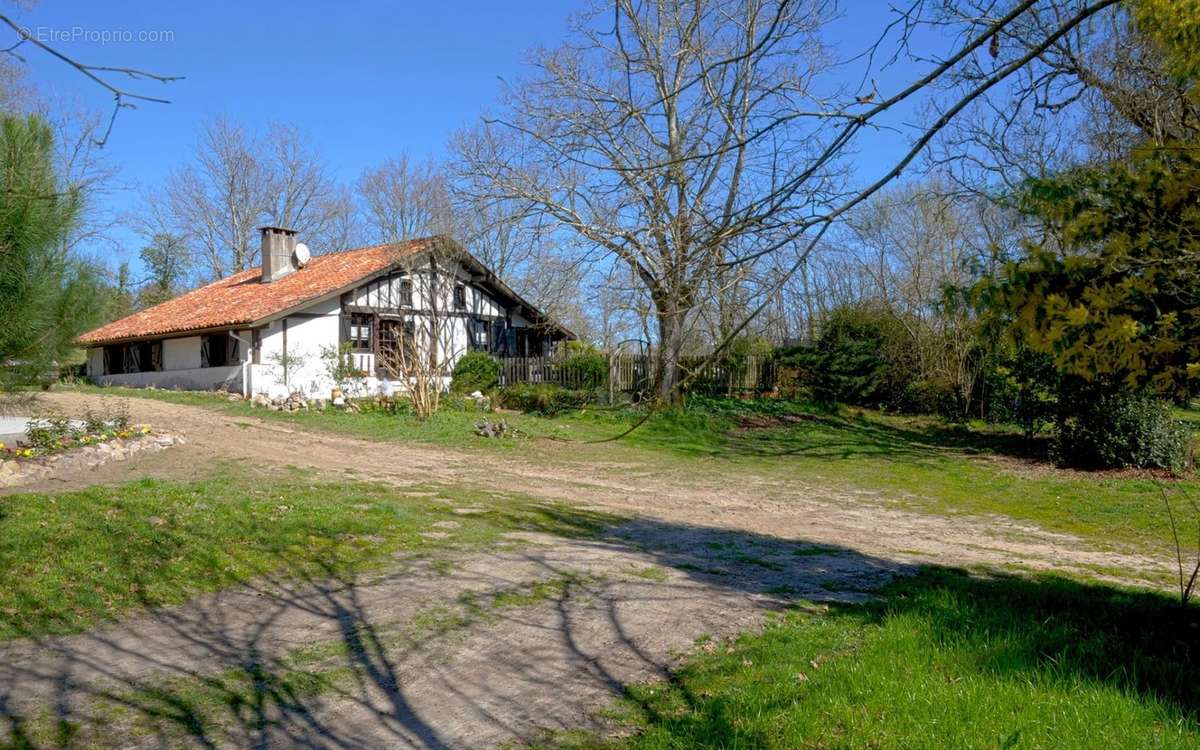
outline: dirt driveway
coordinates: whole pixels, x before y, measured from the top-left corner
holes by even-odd
[[[0,723],[0,741],[18,745],[30,722],[49,716],[69,728],[66,745],[110,744],[116,730],[125,746],[475,748],[531,740],[544,730],[583,727],[631,681],[662,677],[700,635],[727,636],[752,627],[769,611],[798,598],[812,601],[853,599],[919,563],[964,566],[979,564],[1085,571],[1094,566],[1138,571],[1167,563],[1097,551],[1077,539],[995,518],[944,518],[897,510],[871,494],[805,483],[804,477],[773,479],[696,467],[661,469],[617,452],[576,457],[570,444],[538,443],[521,456],[359,440],[292,429],[277,423],[143,399],[127,399],[133,419],[184,434],[189,443],[28,489],[55,490],[145,476],[188,478],[209,473],[215,460],[235,460],[266,468],[293,465],[405,485],[434,482],[508,490],[620,513],[634,519],[596,540],[572,541],[548,537],[514,539],[512,548],[456,559],[450,571],[398,561],[394,570],[359,581],[260,582],[88,634],[0,646]],[[523,606],[482,615],[462,609],[470,594],[538,588],[546,593]],[[299,669],[341,675],[336,684],[311,693],[294,688],[295,652],[315,647],[327,653]],[[48,404],[68,413],[99,404],[99,397],[70,393],[47,395]],[[204,715],[188,697],[197,691],[215,693],[221,716]]]

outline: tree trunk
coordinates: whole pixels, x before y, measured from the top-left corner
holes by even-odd
[[[658,398],[665,404],[674,406],[682,404],[682,394],[677,387],[680,380],[679,362],[684,340],[683,319],[682,313],[673,311],[669,312],[658,311],[659,345],[656,360],[656,378]]]

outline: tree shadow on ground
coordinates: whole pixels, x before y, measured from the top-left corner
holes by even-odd
[[[1058,668],[1168,699],[1188,716],[1196,716],[1200,698],[1189,676],[1196,666],[1194,611],[1181,614],[1162,597],[1064,581],[974,577],[958,572],[912,579],[961,603],[945,607],[937,597],[891,596],[875,604],[870,594],[916,568],[843,548],[705,526],[638,519],[566,541],[535,527],[515,546],[462,556],[450,571],[427,560],[397,561],[394,569],[359,578],[331,569],[299,579],[263,577],[249,586],[203,598],[182,607],[150,610],[124,624],[77,636],[33,639],[0,648],[0,748],[103,746],[185,747],[420,748],[468,747],[534,739],[540,727],[570,728],[638,681],[672,677],[676,653],[702,634],[750,629],[766,611],[783,610],[801,601],[828,601],[832,616],[886,618],[890,608],[919,607],[938,631],[958,638],[1024,623],[1043,623],[1014,645],[1029,658],[997,661],[995,668],[1032,669],[1052,661]],[[594,517],[558,510],[556,520],[567,528],[594,528]]]

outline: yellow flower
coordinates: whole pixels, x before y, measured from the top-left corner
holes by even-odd
[[[4,442],[0,441],[0,451],[3,451],[5,448],[6,447]]]
[[[1069,323],[1076,326],[1081,325],[1087,321],[1089,314],[1087,308],[1082,305],[1077,305],[1069,310],[1066,316]]]
[[[140,429],[141,434],[149,434],[151,430],[148,426],[144,426]]]
[[[1186,368],[1187,376],[1190,378],[1200,378],[1200,363],[1187,363]]]

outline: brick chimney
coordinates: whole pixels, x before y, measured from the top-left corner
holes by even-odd
[[[297,242],[297,232],[289,229],[268,226],[260,228],[261,241],[262,283],[274,282],[296,270],[293,259],[293,255]]]

